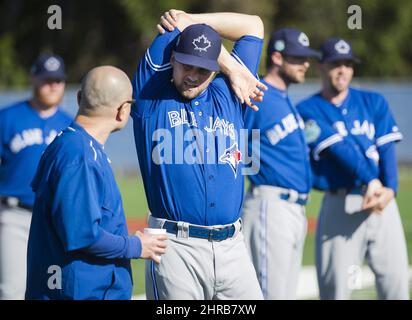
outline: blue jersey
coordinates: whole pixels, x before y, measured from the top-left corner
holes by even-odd
[[[120,194],[108,159],[102,146],[80,126],[73,122],[46,150],[40,161],[38,170],[32,183],[33,189],[36,193],[28,245],[26,299],[130,299],[132,290],[132,277],[129,259],[107,259],[87,254],[85,249],[94,243],[102,231],[121,237],[128,237],[128,233]],[[50,284],[57,284],[49,279],[57,268],[61,269],[60,289]]]
[[[175,45],[180,30],[176,30],[157,36],[141,61],[133,81],[136,105],[132,110],[135,141],[149,208],[153,216],[200,225],[215,225],[232,223],[239,218],[242,205],[244,180],[242,175],[243,155],[239,143],[239,130],[243,128],[243,107],[231,89],[227,78],[219,74],[203,93],[191,100],[183,99],[171,81],[172,71],[170,63],[171,52]],[[263,40],[252,36],[244,36],[236,42],[232,54],[236,60],[244,64],[255,75],[259,63]]]
[[[372,176],[376,178],[380,177],[379,166],[379,148],[388,143],[397,142],[403,138],[397,126],[386,101],[381,95],[376,93],[357,89],[349,88],[348,97],[338,106],[333,104],[322,97],[320,93],[314,95],[298,104],[297,108],[305,122],[306,138],[311,150],[311,160],[314,176],[314,187],[321,190],[359,187],[363,184],[360,178],[349,175],[339,163],[322,153],[333,145],[344,141],[350,144],[353,150],[359,154],[367,164],[366,169],[370,171]],[[351,155],[347,154],[346,161],[351,161]]]
[[[40,158],[43,152],[46,148],[53,140],[57,134],[71,123],[71,118],[63,112],[58,109],[54,115],[47,118],[41,118],[36,110],[31,107],[28,101],[24,101],[0,110],[0,196],[10,196],[18,198],[21,202],[27,205],[33,205],[34,201],[34,194],[30,187],[31,181],[35,173]]]
[[[248,130],[248,139],[249,155],[252,155],[253,162],[260,163],[259,173],[249,176],[250,181],[256,185],[268,185],[295,190],[301,193],[308,193],[311,188],[311,171],[309,159],[309,154],[305,138],[303,121],[287,96],[287,92],[278,89],[263,81],[269,89],[265,92],[264,101],[255,104],[260,108],[258,112],[248,109],[246,110],[245,119],[245,126]],[[260,150],[253,150],[252,139],[253,141],[252,129],[260,129]]]

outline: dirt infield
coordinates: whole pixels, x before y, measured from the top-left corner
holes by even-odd
[[[147,225],[147,220],[146,218],[142,219],[130,218],[126,220],[128,221],[127,222],[129,233],[133,233],[138,230],[143,230]],[[312,234],[315,232],[317,219],[315,218],[308,218],[308,234]]]

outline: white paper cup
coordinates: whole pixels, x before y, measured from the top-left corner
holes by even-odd
[[[166,229],[154,228],[144,228],[144,234],[158,235],[162,234],[166,234]]]

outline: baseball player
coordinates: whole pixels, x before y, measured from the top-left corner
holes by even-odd
[[[356,89],[350,86],[354,71],[353,63],[357,61],[348,42],[338,38],[329,38],[321,47],[322,56],[319,67],[322,80],[322,90],[298,105],[298,110],[305,122],[306,137],[311,151],[311,162],[314,175],[314,188],[325,191],[319,217],[316,240],[316,265],[321,299],[348,299],[352,289],[356,286],[361,276],[360,268],[365,258],[375,275],[378,299],[408,299],[408,260],[404,234],[395,197],[398,186],[397,167],[395,145],[402,137],[385,99],[378,93]]]
[[[150,258],[159,263],[158,255],[164,254],[167,235],[144,235],[139,232],[132,236],[128,236],[127,228],[120,194],[110,165],[110,161],[104,150],[104,144],[112,132],[122,129],[126,124],[129,117],[132,102],[132,87],[129,79],[123,71],[109,66],[93,68],[83,79],[81,90],[78,94],[79,111],[74,122],[62,132],[46,150],[40,161],[32,186],[36,196],[30,232],[28,247],[27,299],[130,299],[132,291],[132,276],[130,264],[130,258]]]
[[[318,56],[317,52],[309,48],[309,40],[305,33],[295,29],[284,28],[272,33],[267,49],[267,72],[262,82],[269,88],[263,101],[257,104],[259,111],[246,110],[244,127],[248,128],[249,152],[253,159],[252,164],[259,168],[257,174],[248,175],[251,185],[245,199],[242,217],[244,224],[244,232],[247,245],[252,258],[263,294],[266,299],[295,299],[297,283],[300,269],[307,224],[305,213],[305,206],[311,186],[311,171],[305,138],[303,121],[289,99],[287,91],[289,85],[293,83],[304,83],[305,74],[309,67],[309,58]],[[253,148],[253,129],[260,129],[260,149]]]
[[[248,83],[244,101],[250,104],[249,95],[255,97],[264,86],[252,75],[256,73],[261,52],[264,25],[259,17],[232,13],[190,14],[180,11],[171,10],[162,16],[158,31],[168,30],[157,36],[141,60],[133,81],[136,106],[132,108],[136,146],[150,212],[149,227],[166,229],[169,236],[168,249],[160,264],[146,263],[146,294],[148,299],[263,299],[260,287],[244,242],[239,219],[243,196],[242,157],[239,142],[238,132],[243,126],[242,103],[231,89],[231,83]],[[236,42],[231,57],[221,44],[221,36]],[[219,69],[224,73],[213,77]]]
[[[33,88],[33,96],[28,100],[22,101],[0,110],[0,299],[24,299],[26,279],[26,262],[27,244],[34,200],[34,195],[30,185],[42,153],[60,131],[70,124],[71,118],[59,109],[59,105],[63,96],[65,87],[65,68],[63,60],[58,55],[40,55],[35,62],[31,70],[31,80]]]

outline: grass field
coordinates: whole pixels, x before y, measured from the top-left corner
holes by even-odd
[[[144,192],[143,184],[140,178],[131,176],[123,176],[117,178],[122,195],[126,214],[128,218],[137,218],[144,219],[147,215],[148,209]],[[400,185],[397,200],[400,210],[408,246],[409,264],[412,265],[412,168],[406,167],[400,169]],[[141,260],[134,260],[132,263],[134,279],[134,294],[139,294],[144,293],[144,262]],[[309,233],[306,239],[303,260],[303,265],[314,265],[314,235]],[[322,194],[318,192],[312,192],[310,202],[307,207],[307,216],[316,218],[320,208]],[[372,292],[370,295],[374,295],[373,290],[368,290]],[[134,230],[128,230],[131,232]]]

